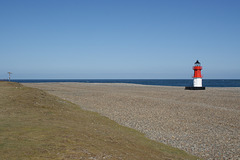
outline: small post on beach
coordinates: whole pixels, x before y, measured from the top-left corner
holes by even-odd
[[[8,71],[9,77],[9,82],[11,78],[10,79],[10,75],[13,73],[9,72]]]
[[[193,81],[193,86],[187,87],[184,88],[187,90],[205,90],[205,87],[202,87],[202,77],[201,72],[202,68],[201,64],[198,60],[194,63],[195,65],[193,67],[194,72]]]

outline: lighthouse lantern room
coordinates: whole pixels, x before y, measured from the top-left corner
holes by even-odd
[[[194,63],[195,65],[193,67],[194,72],[193,81],[193,86],[191,87],[185,87],[185,89],[190,90],[205,90],[205,87],[202,87],[202,77],[201,72],[202,68],[201,64],[198,60]]]

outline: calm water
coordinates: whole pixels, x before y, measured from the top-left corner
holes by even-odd
[[[57,82],[72,82],[91,83],[130,83],[134,84],[151,85],[171,86],[192,86],[193,80],[191,79],[16,79],[11,81],[22,83],[38,83]],[[203,86],[208,87],[240,87],[240,79],[203,79]]]

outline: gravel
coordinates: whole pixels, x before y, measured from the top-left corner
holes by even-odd
[[[130,84],[112,84],[66,83],[35,83],[33,84],[27,83],[23,85],[39,88],[45,90],[50,93],[77,104],[84,109],[97,112],[117,122],[122,125],[138,130],[151,139],[176,147],[194,155],[207,159],[229,159],[240,160],[240,88],[208,88],[202,91],[196,91],[186,90],[182,87],[149,86]]]

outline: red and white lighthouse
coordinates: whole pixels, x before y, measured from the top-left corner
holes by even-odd
[[[188,90],[205,90],[205,87],[202,87],[202,77],[201,72],[202,68],[201,64],[198,60],[194,63],[195,65],[193,67],[194,72],[193,81],[193,86],[186,86],[185,89]]]
[[[202,77],[201,73],[202,67],[199,61],[198,60],[195,62],[195,66],[193,68],[194,72],[193,81],[193,87],[202,87]]]

